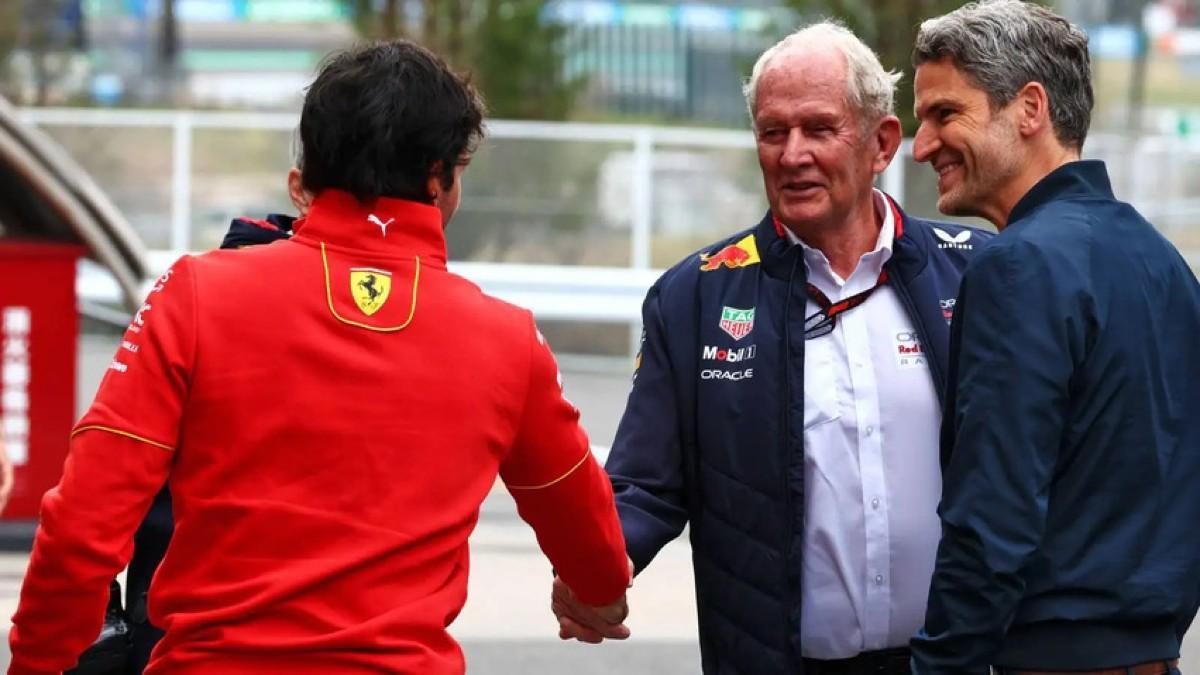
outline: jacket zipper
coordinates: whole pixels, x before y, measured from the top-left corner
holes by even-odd
[[[801,263],[801,257],[797,255],[794,259],[788,278],[783,315],[784,331],[784,396],[782,402],[782,419],[783,441],[787,456],[783,471],[784,495],[788,517],[789,538],[784,547],[785,574],[789,577],[788,585],[790,593],[798,598],[799,592],[801,569],[796,571],[795,588],[792,584],[790,578],[793,574],[792,539],[796,536],[793,530],[794,522],[794,502],[790,477],[790,470],[794,457],[795,449],[792,443],[792,424],[791,415],[793,388],[792,384],[793,372],[798,367],[803,374],[803,360],[798,366],[794,364],[791,355],[791,327],[790,316],[794,302],[792,295],[796,275]],[[786,645],[786,650],[792,670],[798,665],[797,655],[793,653],[790,630]],[[792,602],[784,602],[785,620],[790,623]],[[800,480],[803,481],[803,458],[804,448],[802,440],[799,448],[801,465]],[[799,622],[794,628],[800,630]],[[799,612],[803,612],[802,605]]]

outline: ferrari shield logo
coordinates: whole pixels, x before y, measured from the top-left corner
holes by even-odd
[[[741,309],[724,306],[722,310],[722,315],[718,326],[736,340],[740,340],[750,333],[753,328],[755,308]]]
[[[370,316],[377,312],[388,299],[391,288],[391,273],[383,270],[371,268],[350,268],[350,281],[351,293],[356,305],[365,315]]]

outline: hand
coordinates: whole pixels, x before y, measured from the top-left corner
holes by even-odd
[[[0,444],[0,512],[2,512],[6,505],[12,492],[14,481],[13,466],[7,455],[2,444]]]
[[[569,587],[559,578],[555,578],[552,588],[551,608],[559,622],[559,637],[563,640],[573,639],[593,644],[599,644],[605,639],[625,640],[630,636],[630,630],[623,623],[628,615],[627,599],[624,595],[613,603],[600,607],[589,606],[579,601]],[[632,577],[633,564],[631,560],[629,563]]]
[[[625,596],[610,605],[599,607],[594,607],[584,604],[578,600],[570,589],[559,577],[553,581],[551,608],[559,622],[559,637],[563,640],[573,639],[599,645],[605,638],[622,640],[629,637],[631,631],[622,623],[629,612]]]

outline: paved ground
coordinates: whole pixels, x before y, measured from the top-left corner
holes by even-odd
[[[471,539],[472,557],[468,604],[452,627],[452,633],[462,642],[471,674],[502,675],[570,672],[574,675],[589,675],[616,672],[686,675],[699,672],[693,585],[688,544],[683,539],[667,546],[630,592],[632,640],[595,646],[557,640],[557,625],[549,611],[550,569],[530,530],[518,517],[510,497],[503,489],[497,489],[484,504],[479,524]],[[565,359],[563,363],[566,393],[580,407],[593,444],[605,447],[610,444],[630,385],[626,364]],[[87,406],[120,339],[116,336],[89,335],[81,339],[79,384],[77,400],[80,411]],[[27,553],[0,553],[0,625],[6,624],[14,610],[28,557]],[[8,668],[7,640],[0,647],[0,666]]]
[[[488,499],[472,542],[472,566],[467,606],[451,630],[464,646],[471,675],[504,675],[552,673],[595,675],[617,672],[634,674],[691,675],[699,672],[689,546],[682,540],[671,543],[636,581],[630,592],[632,638],[627,642],[594,646],[556,640],[556,625],[548,611],[549,569],[528,528],[518,519],[507,495],[500,491]],[[0,617],[10,617],[16,605],[18,590],[29,557],[22,553],[0,554]],[[1200,663],[1200,639],[1193,635],[1185,647],[1183,666]],[[7,640],[0,649],[0,666],[8,667]]]
[[[529,529],[516,515],[510,497],[501,490],[493,494],[485,504],[479,525],[471,540],[472,564],[467,605],[451,630],[464,646],[469,673],[485,675],[568,673],[575,675],[597,675],[614,672],[689,675],[699,672],[699,656],[695,636],[695,612],[689,549],[685,541],[674,541],[639,579],[630,593],[632,639],[627,642],[595,646],[557,640],[557,625],[549,612],[550,570]],[[20,583],[29,559],[26,553],[0,553],[0,615],[6,623],[16,607]],[[7,639],[0,648],[0,666],[8,668]]]
[[[548,608],[550,570],[529,529],[516,515],[510,497],[499,489],[485,502],[478,528],[471,539],[472,565],[467,606],[451,630],[465,647],[469,673],[484,675],[555,673],[594,675],[614,672],[663,675],[682,675],[699,673],[690,549],[684,540],[669,544],[630,591],[632,638],[627,642],[597,646],[559,642]],[[567,393],[580,407],[594,444],[609,445],[628,390],[628,376],[622,368],[598,369],[565,360],[564,371]],[[81,342],[80,406],[87,404],[116,345],[115,338],[88,337]],[[20,583],[29,558],[26,553],[0,553],[0,617],[10,617],[15,607]],[[1185,645],[1183,667],[1200,662],[1200,630]],[[0,666],[8,667],[7,641],[0,649]]]

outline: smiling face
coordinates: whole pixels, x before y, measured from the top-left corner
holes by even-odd
[[[877,123],[866,134],[858,112],[851,107],[846,97],[846,59],[834,49],[815,51],[794,51],[778,55],[766,67],[758,80],[755,99],[754,124],[759,160],[768,201],[774,215],[797,234],[843,225],[857,212],[870,206],[874,176],[888,166],[892,153],[881,146]],[[890,128],[894,116],[883,121]],[[895,135],[899,135],[897,121]]]
[[[925,62],[917,68],[915,80],[915,112],[920,125],[913,143],[914,160],[930,163],[938,175],[939,210],[947,215],[982,216],[994,222],[1004,222],[1010,205],[1005,203],[1008,188],[1021,173],[1024,162],[1023,143],[1013,116],[1012,104],[994,111],[985,92],[976,86],[949,60]]]

